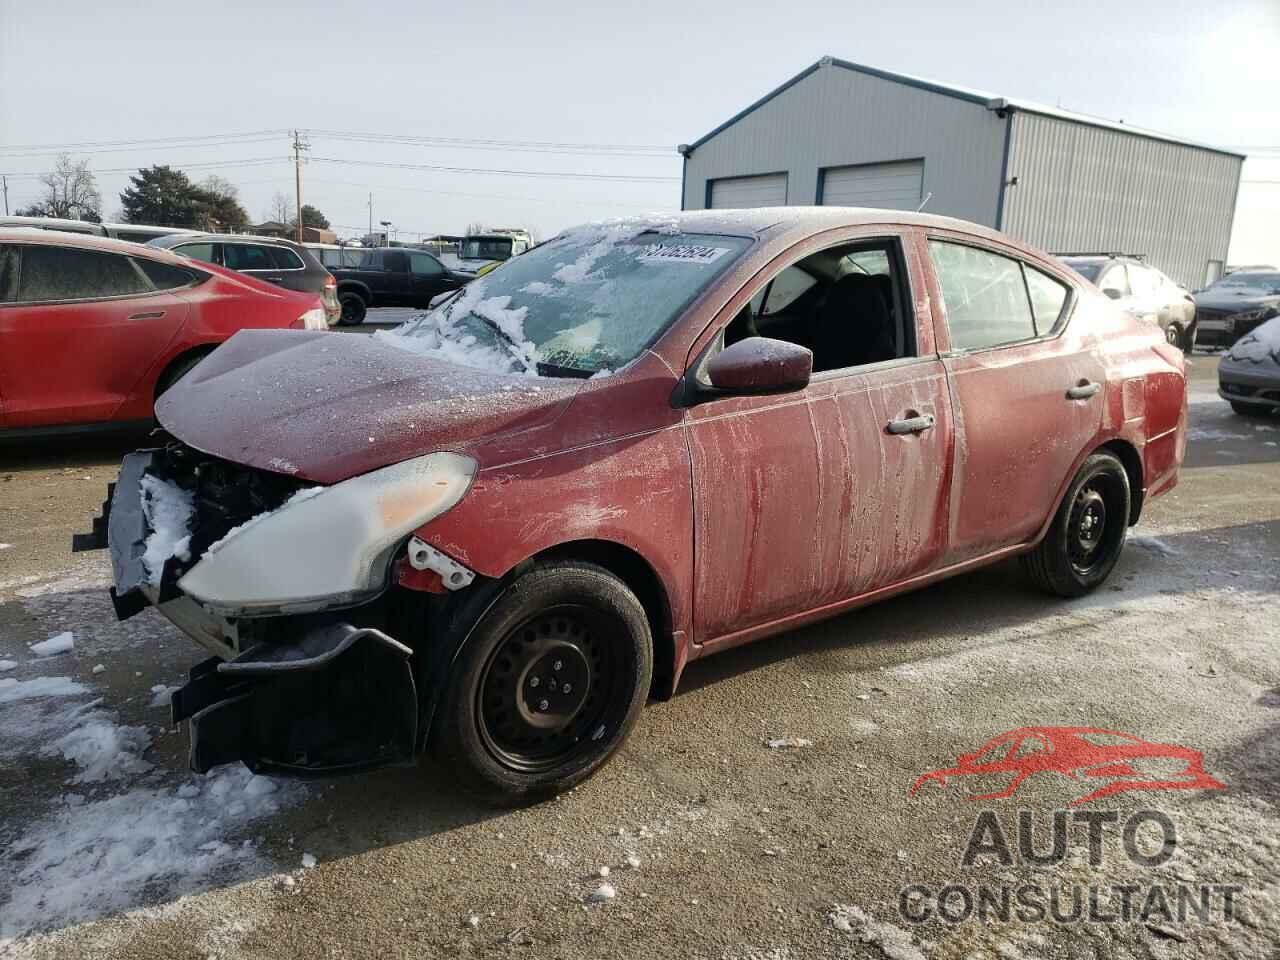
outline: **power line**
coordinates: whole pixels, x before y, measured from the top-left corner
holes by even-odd
[[[442,137],[393,134],[365,133],[311,129],[305,132],[317,138],[348,142],[385,143],[390,144],[444,148],[494,150],[600,156],[628,156],[646,158],[666,158],[675,155],[672,147],[664,145],[626,144],[603,144],[591,143]]]
[[[201,169],[242,166],[259,166],[269,164],[289,162],[289,158],[281,157],[267,157],[238,160],[202,161],[181,164],[182,169]],[[140,169],[136,166],[128,167],[100,169],[92,171],[95,176],[99,174],[128,173],[135,173]],[[10,179],[38,179],[47,175],[47,171],[42,172],[29,172],[5,173]]]
[[[289,130],[263,130],[240,133],[231,133],[140,139],[129,139],[79,142],[75,143],[24,145],[9,145],[3,152],[10,152],[32,150],[65,150],[85,148],[127,146],[140,146],[181,143],[218,141],[251,137],[283,136],[288,134]]]
[[[609,174],[578,172],[562,172],[491,168],[459,167],[386,161],[362,160],[322,157],[312,157],[312,162],[318,162],[437,172],[513,176],[536,178],[551,178],[619,182],[656,183],[679,183],[681,178],[640,175]]]
[[[278,141],[280,137],[273,135],[223,140],[215,142],[185,143],[178,143],[155,146],[150,145],[136,146],[116,146],[85,150],[76,150],[77,154],[84,156],[97,156],[110,153],[149,152],[175,150],[206,149],[211,147],[234,146]],[[67,150],[32,151],[20,152],[16,150],[2,149],[0,155],[20,159],[57,156],[71,151]]]

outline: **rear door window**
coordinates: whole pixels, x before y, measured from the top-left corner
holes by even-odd
[[[211,242],[195,243],[183,244],[173,248],[174,252],[203,262],[218,264],[221,262],[216,249],[217,245]]]
[[[104,299],[150,292],[151,286],[129,258],[115,253],[56,246],[23,245],[16,299],[21,302],[39,302]]]
[[[928,246],[942,292],[952,350],[982,349],[1034,338],[1037,334],[1027,290],[1019,261],[983,249],[931,239]]]
[[[242,271],[268,271],[275,268],[267,248],[256,244],[230,243],[223,242],[223,260],[226,267],[233,270]]]
[[[266,248],[276,268],[287,270],[295,270],[304,269],[305,265],[299,256],[290,248],[279,246]]]
[[[382,266],[384,270],[391,272],[406,273],[409,269],[409,259],[406,253],[399,251],[388,251],[383,254],[382,261]]]
[[[0,246],[0,303],[13,301],[16,296],[16,291],[18,271],[18,251],[16,246]]]
[[[411,270],[415,275],[424,276],[437,276],[443,274],[443,269],[439,262],[429,254],[421,253],[412,253],[410,255]]]
[[[178,289],[193,284],[197,279],[196,273],[176,266],[142,258],[135,258],[134,262],[140,268],[157,290],[167,290]]]

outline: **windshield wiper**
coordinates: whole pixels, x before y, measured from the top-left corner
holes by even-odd
[[[524,354],[522,346],[493,320],[480,314],[469,311],[463,316],[474,317],[483,323],[506,345],[513,356],[527,371],[531,368]],[[589,379],[595,371],[538,360],[533,365],[534,371],[540,375],[559,377]]]
[[[572,378],[589,379],[594,375],[595,371],[569,366],[564,366],[544,361],[537,361],[536,370],[540,375]]]

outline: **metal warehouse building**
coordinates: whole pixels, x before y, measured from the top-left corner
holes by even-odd
[[[1139,254],[1187,287],[1198,287],[1220,276],[1226,259],[1243,156],[1138,128],[897,74],[827,57],[819,61],[691,145],[684,146],[683,209],[822,204],[917,209],[958,217],[1001,229],[1022,240],[1052,252],[1119,252]]]

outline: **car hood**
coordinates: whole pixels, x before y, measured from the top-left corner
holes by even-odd
[[[1280,295],[1270,294],[1263,290],[1254,288],[1243,288],[1236,292],[1220,291],[1207,291],[1196,294],[1194,298],[1197,307],[1230,312],[1241,312],[1267,306],[1280,304]]]
[[[232,337],[156,401],[156,418],[169,433],[189,446],[226,460],[327,484],[440,449],[468,452],[484,441],[547,427],[561,414],[585,381],[491,373],[463,367],[412,353],[360,334],[283,330],[243,330]]]
[[[1265,368],[1275,370],[1280,364],[1280,316],[1264,323],[1239,340],[1229,349],[1220,362],[1220,367],[1233,367],[1252,372]]]

